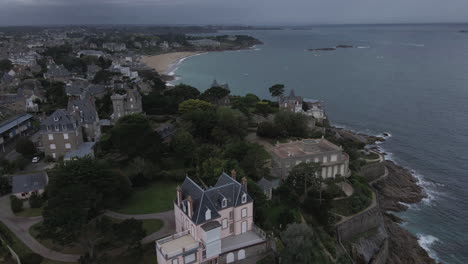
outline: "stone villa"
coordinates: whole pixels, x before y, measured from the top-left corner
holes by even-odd
[[[302,162],[312,162],[319,163],[321,167],[320,175],[324,178],[331,178],[337,175],[345,176],[346,177],[350,175],[349,164],[349,156],[343,151],[341,147],[335,145],[329,141],[323,138],[319,139],[306,139],[299,141],[294,141],[286,143],[278,144],[270,151],[272,155],[272,173],[276,176],[285,179],[288,175],[291,169]]]
[[[45,155],[50,156],[55,159],[66,154],[67,152],[79,149],[83,142],[83,137],[80,125],[78,119],[63,109],[58,109],[41,123],[41,140]]]
[[[219,177],[216,186],[204,189],[187,177],[181,186],[177,188],[177,197],[174,203],[175,224],[177,234],[156,241],[157,260],[159,264],[208,263],[233,263],[264,252],[267,248],[266,237],[263,231],[254,226],[253,219],[253,200],[247,191],[247,178],[242,178],[241,184],[235,180],[236,174],[233,170],[232,177],[224,173]]]
[[[126,93],[124,94],[120,94],[116,93],[111,96],[112,103],[113,105],[113,109],[112,120],[115,122],[120,118],[127,115],[141,113],[143,112],[142,107],[142,99],[141,95],[138,90],[134,89],[125,89]]]
[[[278,101],[280,109],[284,109],[288,111],[298,113],[302,113],[311,116],[319,122],[323,122],[326,118],[326,116],[320,101],[312,99],[303,98],[295,95],[294,90],[291,90],[288,96],[283,95],[279,97],[279,101]]]

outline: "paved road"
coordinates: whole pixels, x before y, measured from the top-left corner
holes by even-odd
[[[158,219],[162,220],[164,224],[162,228],[158,231],[152,234],[145,237],[142,241],[143,244],[151,243],[160,238],[168,236],[175,233],[175,225],[174,212],[175,211],[171,210],[166,212],[150,214],[130,215],[118,213],[112,211],[108,211],[104,214],[113,218],[120,219],[124,220],[133,218],[139,220]]]
[[[16,217],[11,210],[9,199],[8,195],[0,198],[0,221],[4,223],[20,240],[34,252],[48,259],[65,262],[77,262],[80,256],[79,255],[65,254],[52,250],[44,246],[40,243],[33,237],[29,234],[29,228],[35,224],[41,222],[43,217],[33,217],[29,218],[23,217]]]

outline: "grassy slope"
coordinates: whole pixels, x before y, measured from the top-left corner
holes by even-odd
[[[140,188],[135,190],[131,197],[117,210],[117,212],[127,214],[146,214],[162,212],[170,210],[173,208],[173,200],[175,199],[177,183],[169,182],[155,182],[144,188]]]

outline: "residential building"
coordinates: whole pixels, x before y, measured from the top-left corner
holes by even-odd
[[[32,120],[33,116],[29,114],[21,114],[7,119],[0,123],[0,150],[5,153],[5,144],[7,144],[13,140],[20,135],[24,135],[29,132],[32,128]]]
[[[224,97],[213,102],[212,103],[222,106],[230,106],[231,102],[230,100],[230,96],[228,95]],[[212,83],[211,88],[216,87],[220,87],[225,89],[230,90],[229,84],[227,83],[223,84],[219,84],[215,78]]]
[[[82,80],[74,80],[73,82],[69,83],[65,86],[65,91],[68,97],[70,97],[74,99],[82,99],[86,98],[90,96],[94,98],[101,98],[105,95],[106,91],[106,88],[102,85],[94,84],[90,84],[89,82]]]
[[[321,167],[319,174],[322,178],[332,178],[338,175],[347,177],[350,176],[349,163],[349,156],[344,152],[342,148],[323,138],[319,139],[307,139],[278,144],[270,150],[272,157],[272,173],[276,176],[285,179],[293,167],[303,162],[307,163],[312,162],[319,163]]]
[[[12,185],[12,194],[21,199],[25,199],[30,197],[33,193],[42,194],[48,182],[48,175],[44,170],[39,172],[33,172],[21,174],[12,175],[11,179]]]
[[[212,48],[216,47],[220,47],[221,43],[218,41],[217,41],[210,39],[199,39],[197,40],[188,40],[187,42],[191,45],[197,47],[212,47]]]
[[[101,51],[95,50],[81,50],[83,51],[79,51],[77,54],[78,57],[85,56],[91,56],[99,58],[105,56],[105,53]]]
[[[124,43],[103,43],[103,48],[112,51],[120,52],[121,51],[125,51],[126,49],[126,44]]]
[[[175,224],[177,234],[156,241],[157,260],[159,264],[206,263],[233,263],[267,251],[267,246],[265,233],[254,225],[253,216],[253,201],[247,190],[247,178],[242,178],[241,184],[235,180],[236,174],[234,170],[231,177],[225,173],[221,174],[215,186],[204,189],[188,177],[176,191],[177,193],[174,205]]]
[[[294,90],[291,90],[288,96],[283,95],[279,97],[279,101],[278,101],[280,109],[283,109],[291,112],[298,113],[302,113],[306,115],[311,116],[319,122],[323,122],[326,118],[326,116],[320,101],[312,99],[303,98],[295,95]]]
[[[90,97],[80,99],[70,99],[68,103],[68,112],[77,117],[82,128],[83,135],[83,139],[86,141],[93,142],[98,141],[101,135],[100,121],[96,110],[94,100]]]
[[[41,141],[45,155],[50,156],[55,159],[62,156],[63,157],[67,152],[79,149],[83,143],[83,139],[82,130],[78,120],[75,116],[63,109],[59,109],[54,112],[41,123]]]
[[[257,184],[263,192],[267,199],[267,200],[271,200],[272,196],[273,185],[272,181],[270,181],[262,177],[257,183]]]
[[[55,81],[65,81],[71,77],[71,73],[62,65],[50,64],[52,65],[48,65],[47,68],[48,69],[46,73],[44,73],[44,77],[45,79],[49,79]]]
[[[139,113],[143,113],[142,106],[142,98],[138,90],[134,89],[125,89],[125,94],[120,94],[116,93],[111,96],[113,107],[113,113],[111,118],[115,122],[120,118],[127,115]]]

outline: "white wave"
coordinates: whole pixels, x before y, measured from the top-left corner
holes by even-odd
[[[358,49],[368,49],[371,47],[369,46],[357,46]]]
[[[385,139],[391,138],[393,135],[389,132],[385,132],[381,133],[375,136],[380,137],[381,137]]]
[[[436,254],[431,248],[435,243],[440,243],[440,240],[436,237],[431,235],[417,234],[418,240],[419,245],[424,249],[426,250],[430,257],[431,257],[437,261],[438,261],[438,258]]]
[[[407,43],[404,45],[411,46],[419,47],[423,47],[426,45],[422,44],[419,44]]]

